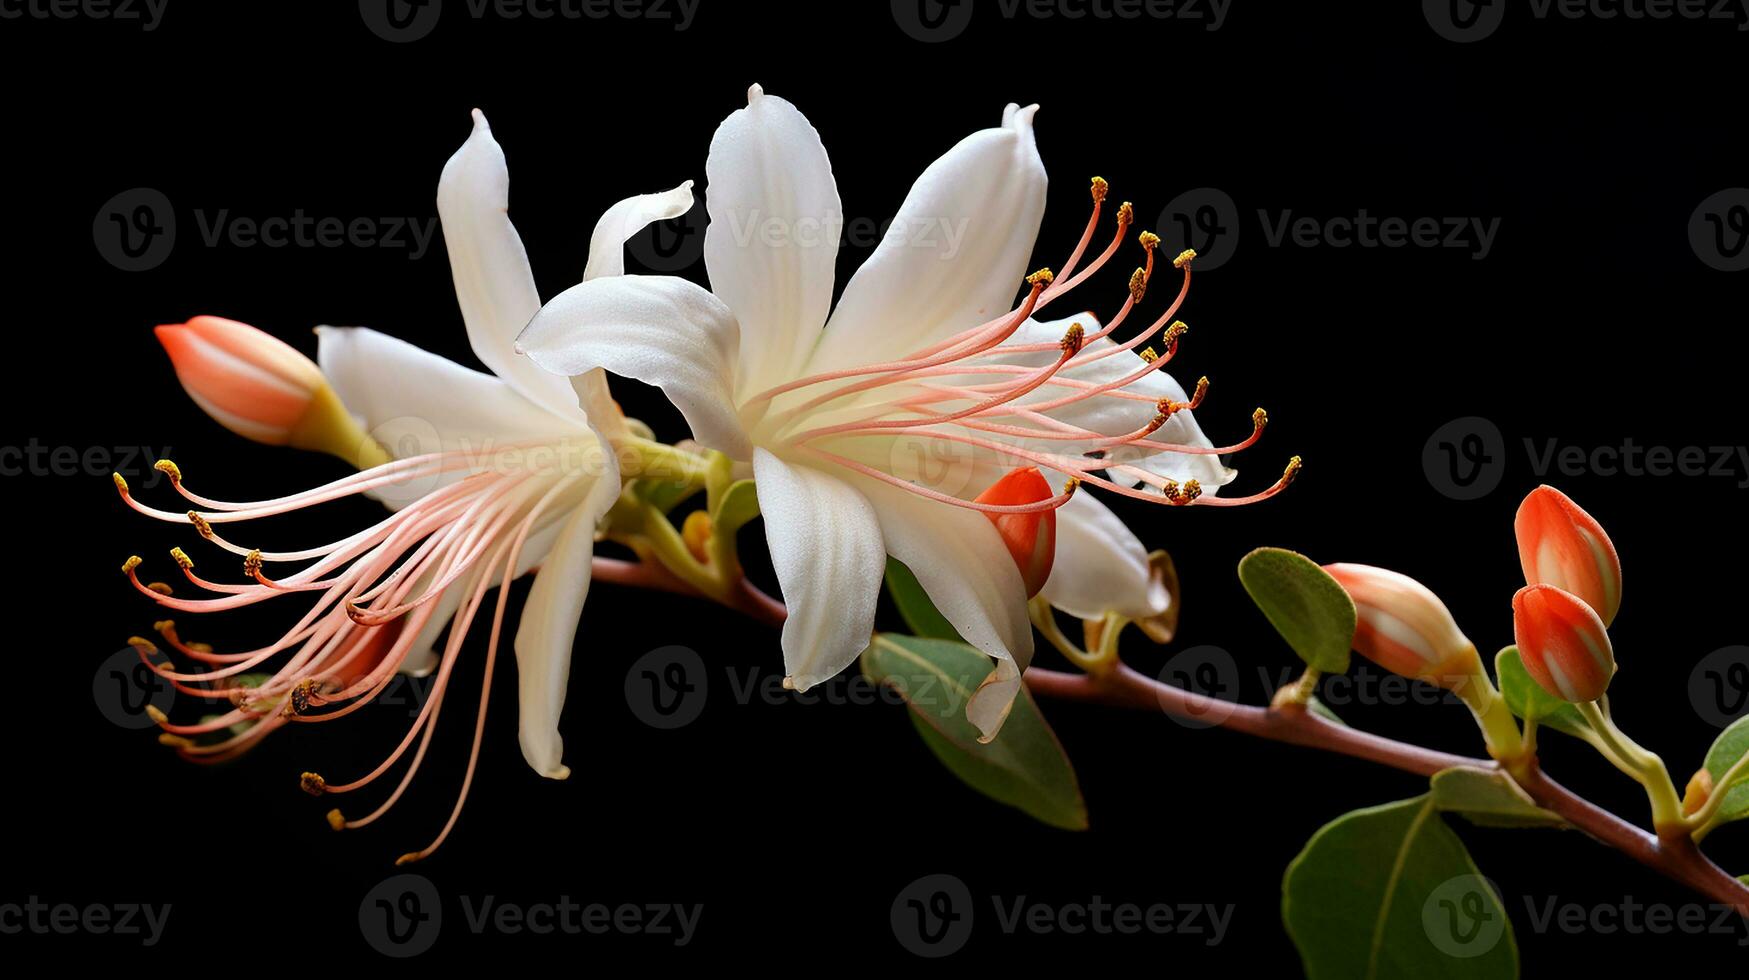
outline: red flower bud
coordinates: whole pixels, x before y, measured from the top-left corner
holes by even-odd
[[[1340,563],[1323,566],[1347,591],[1356,604],[1357,620],[1353,649],[1393,673],[1448,687],[1471,676],[1480,667],[1474,645],[1465,637],[1442,601],[1422,584],[1400,573],[1367,565]]]
[[[1596,520],[1560,491],[1543,485],[1527,495],[1516,514],[1515,529],[1521,563],[1527,584],[1546,584],[1567,591],[1591,606],[1606,627],[1613,622],[1620,605],[1622,584],[1621,563],[1612,542]]]
[[[1523,665],[1534,680],[1551,695],[1570,702],[1590,702],[1605,694],[1616,668],[1611,642],[1604,624],[1592,607],[1576,596],[1552,585],[1536,584],[1521,589],[1513,598],[1515,636]]]
[[[1029,597],[1037,594],[1048,579],[1054,559],[1056,534],[1056,513],[1054,508],[1021,513],[987,513],[1019,569]],[[1028,467],[1012,470],[976,497],[978,503],[1009,506],[1031,504],[1051,498],[1054,494],[1038,469]]]

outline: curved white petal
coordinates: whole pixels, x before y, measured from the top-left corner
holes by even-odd
[[[372,329],[318,327],[318,365],[348,411],[397,459],[440,451],[465,451],[483,456],[510,444],[537,439],[573,437],[584,429],[580,410],[573,421],[560,418],[534,405],[501,379],[463,366]],[[437,477],[413,477],[378,494],[389,506],[399,506],[465,474],[463,469]]]
[[[981,731],[979,742],[988,743],[996,738],[1022,688],[1023,667],[1008,659],[998,659],[992,672],[984,680],[968,701],[965,709],[968,720]]]
[[[492,371],[534,403],[562,417],[581,420],[571,386],[515,356],[511,346],[516,335],[541,306],[524,246],[508,216],[509,178],[504,156],[482,112],[473,110],[473,133],[444,166],[438,189],[438,208],[459,304],[474,354]]]
[[[741,392],[752,394],[797,376],[825,325],[833,293],[838,238],[843,224],[842,207],[827,154],[816,130],[793,104],[752,85],[747,106],[729,115],[713,135],[706,166],[708,223],[703,254],[713,291],[730,306],[742,326],[740,369]]]
[[[611,206],[599,219],[592,234],[589,254],[583,277],[584,282],[602,276],[617,276],[625,273],[624,248],[626,243],[651,223],[676,218],[686,213],[693,205],[692,181],[688,181],[669,191],[639,195],[624,199]]]
[[[994,524],[981,512],[925,499],[880,481],[858,476],[852,481],[874,507],[888,554],[907,564],[937,608],[968,643],[997,658],[1012,658],[1024,667],[1031,659],[1033,635],[1027,612],[1025,585]]]
[[[732,313],[722,302],[701,287],[679,278],[623,275],[590,280],[566,290],[544,306],[517,338],[516,348],[544,370],[575,377],[600,368],[661,388],[686,418],[698,442],[739,459],[748,459],[752,451],[733,404],[733,375],[740,330]]]
[[[1057,510],[1056,550],[1052,571],[1040,593],[1052,605],[1080,619],[1097,619],[1112,611],[1133,620],[1164,613],[1169,599],[1164,589],[1155,589],[1152,584],[1148,553],[1140,541],[1112,511],[1083,489]]]
[[[1021,289],[1045,207],[1046,177],[1031,128],[1036,105],[1005,114],[1004,126],[973,133],[929,166],[917,180],[874,254],[859,268],[844,291],[810,367],[824,371],[900,356],[1008,312]]]
[[[570,771],[562,762],[563,742],[557,727],[566,696],[574,639],[591,578],[594,536],[599,519],[618,497],[620,482],[616,470],[595,479],[581,502],[563,522],[531,586],[514,642],[518,669],[519,743],[526,760],[538,774],[557,779],[567,778]]]
[[[870,501],[847,482],[810,466],[789,464],[761,448],[754,452],[753,466],[770,554],[789,612],[781,634],[786,671],[799,691],[832,677],[852,662],[869,644],[886,558],[881,524]]]

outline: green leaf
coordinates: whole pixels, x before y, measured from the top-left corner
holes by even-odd
[[[1308,711],[1334,724],[1346,727],[1346,723],[1330,708],[1315,696],[1308,698],[1306,706]]]
[[[1578,737],[1587,738],[1591,735],[1589,725],[1572,704],[1550,694],[1532,679],[1524,667],[1517,646],[1507,646],[1497,653],[1495,664],[1497,678],[1501,693],[1510,711],[1518,717]]]
[[[998,737],[988,744],[978,743],[979,730],[965,718],[965,704],[992,670],[990,657],[960,642],[878,633],[860,661],[865,677],[890,686],[906,698],[914,726],[935,755],[963,782],[997,801],[1016,807],[1043,823],[1064,829],[1083,830],[1088,826],[1087,810],[1070,762],[1028,691],[1023,686]]]
[[[905,622],[914,634],[920,637],[965,642],[956,630],[938,610],[909,568],[897,559],[888,557],[886,579],[887,588]]]
[[[1308,980],[1386,980],[1391,977],[1424,980],[1466,980],[1518,977],[1517,941],[1498,897],[1428,796],[1351,812],[1321,828],[1288,868],[1283,885],[1283,919],[1301,954]]]
[[[731,536],[747,523],[759,516],[760,512],[754,481],[748,479],[734,482],[727,487],[713,503],[710,515],[714,533],[724,536]]]
[[[1239,577],[1247,592],[1279,633],[1309,666],[1327,673],[1341,673],[1347,670],[1356,623],[1356,608],[1345,589],[1313,561],[1295,552],[1277,548],[1260,548],[1245,556],[1239,564]]]
[[[1705,766],[1715,781],[1714,793],[1724,792],[1728,793],[1716,817],[1717,822],[1727,822],[1749,817],[1749,776],[1739,775],[1735,786],[1727,787],[1719,784],[1731,766],[1749,752],[1749,715],[1735,721],[1721,733],[1708,751]]]
[[[1433,803],[1442,811],[1458,813],[1477,825],[1499,827],[1561,827],[1566,822],[1557,815],[1538,806],[1521,788],[1501,771],[1467,767],[1454,767],[1434,774],[1431,781]]]

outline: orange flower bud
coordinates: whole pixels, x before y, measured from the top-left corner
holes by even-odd
[[[1342,585],[1356,604],[1357,620],[1353,648],[1373,662],[1394,673],[1446,687],[1464,683],[1480,669],[1476,649],[1459,628],[1445,605],[1434,593],[1412,578],[1384,568],[1339,562],[1323,568]]]
[[[361,466],[375,465],[388,459],[378,444],[364,433],[343,407],[314,362],[289,345],[252,326],[215,316],[198,316],[183,324],[157,326],[154,330],[187,394],[214,420],[239,435],[268,445],[285,445],[328,452]]]
[[[1590,702],[1604,695],[1616,668],[1611,642],[1604,624],[1592,607],[1576,596],[1552,585],[1536,584],[1521,589],[1513,598],[1515,636],[1524,667],[1534,680],[1551,695],[1570,702]]]
[[[1056,533],[1056,511],[1052,509],[1020,513],[987,513],[1019,569],[1029,597],[1037,594],[1048,579],[1054,560]],[[1014,469],[977,496],[976,501],[980,503],[1010,506],[1036,503],[1053,497],[1053,491],[1037,468],[1027,467]]]
[[[1527,583],[1552,585],[1574,595],[1592,607],[1606,627],[1613,622],[1620,605],[1622,584],[1621,564],[1615,548],[1599,523],[1563,493],[1545,484],[1530,493],[1521,504],[1514,523],[1521,563]]]

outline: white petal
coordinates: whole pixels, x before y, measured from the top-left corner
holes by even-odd
[[[624,248],[626,243],[651,223],[676,218],[686,213],[694,204],[691,180],[669,191],[639,195],[619,201],[602,214],[592,233],[589,256],[583,277],[584,281],[603,276],[617,276],[625,273]]]
[[[463,450],[480,455],[511,444],[537,439],[573,437],[583,429],[581,412],[576,410],[576,421],[565,420],[536,406],[498,377],[472,370],[372,329],[318,327],[318,365],[349,412],[397,459],[433,452]],[[466,474],[455,470],[441,477],[417,477],[383,490],[378,496],[390,506],[402,505]]]
[[[445,588],[439,598],[433,601],[434,609],[408,653],[399,671],[417,677],[425,676],[438,666],[441,650],[437,644],[438,639],[452,623],[456,611],[477,586],[480,570],[476,568]],[[519,578],[544,562],[565,524],[562,513],[555,518],[546,519],[530,533],[524,544],[511,580]],[[475,624],[481,622],[476,614]]]
[[[569,288],[543,307],[517,340],[517,348],[543,369],[563,375],[581,375],[599,368],[661,388],[687,420],[697,441],[739,459],[748,459],[752,451],[733,404],[733,375],[739,331],[734,315],[721,301],[699,286],[675,277],[624,276],[598,278]]]
[[[563,523],[531,587],[514,641],[518,671],[519,743],[526,761],[541,775],[561,780],[570,774],[562,760],[563,743],[557,727],[566,696],[574,639],[591,578],[594,536],[598,520],[617,497],[620,484],[617,471],[596,479],[583,501]]]
[[[488,368],[536,404],[560,416],[581,420],[570,385],[541,371],[513,353],[511,341],[541,306],[524,246],[508,216],[509,177],[502,150],[493,137],[483,114],[475,109],[472,135],[444,166],[438,190],[438,206],[458,300],[473,351]]]
[[[1006,720],[1022,686],[1021,676],[1024,668],[1011,660],[998,659],[992,672],[986,678],[966,704],[966,717],[981,731],[980,742],[987,743],[995,739]]]
[[[853,482],[875,508],[887,552],[910,568],[931,600],[966,641],[994,657],[1015,659],[1023,666],[1030,661],[1033,639],[1022,578],[992,521],[977,511],[925,499],[888,484],[858,476]]]
[[[733,310],[742,327],[740,369],[741,391],[750,395],[797,376],[825,324],[832,297],[842,208],[829,160],[816,130],[792,103],[766,94],[756,85],[749,90],[748,105],[727,117],[713,136],[706,165],[708,223],[703,253],[712,289]]]
[[[1107,612],[1116,612],[1133,620],[1164,613],[1169,598],[1163,589],[1153,589],[1147,550],[1121,520],[1084,488],[1057,510],[1057,537],[1054,564],[1040,595],[1056,607],[1080,619],[1099,619]]]
[[[786,463],[762,448],[754,452],[753,466],[770,554],[789,612],[781,634],[786,671],[799,691],[832,677],[852,662],[869,644],[886,558],[881,526],[871,503],[848,483],[812,467]]]
[[[974,132],[929,166],[913,186],[881,243],[848,283],[810,368],[829,370],[902,355],[1010,311],[1021,288],[1044,211],[1047,178],[1031,131],[1035,106],[1013,112],[1002,127]]]

